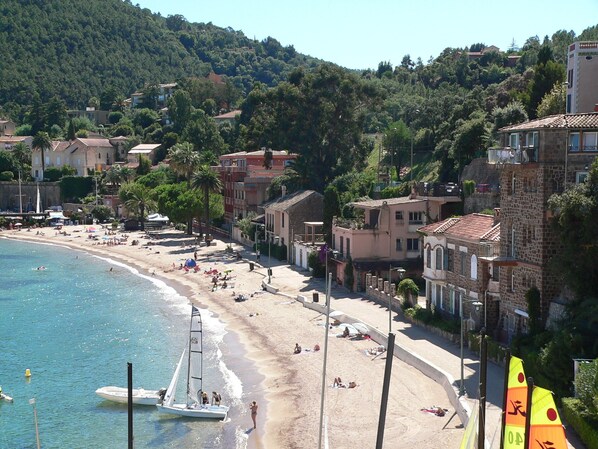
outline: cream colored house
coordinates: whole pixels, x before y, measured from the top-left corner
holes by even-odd
[[[52,149],[44,151],[44,164],[45,168],[54,167],[60,167],[64,165],[69,165],[76,169],[78,176],[89,176],[95,171],[105,171],[107,167],[113,164],[115,155],[115,149],[110,143],[108,139],[102,138],[78,138],[70,142],[52,142]],[[37,180],[42,180],[42,170],[41,151],[35,147],[32,151],[32,176]]]

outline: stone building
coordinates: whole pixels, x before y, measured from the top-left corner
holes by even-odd
[[[562,314],[563,304],[568,300],[564,297],[560,274],[551,262],[559,255],[560,245],[551,225],[551,215],[546,205],[551,194],[560,194],[567,188],[586,179],[589,167],[598,153],[598,113],[579,114],[555,115],[500,129],[501,148],[489,149],[489,162],[497,164],[500,170],[501,188],[501,215],[500,256],[493,263],[500,267],[500,288],[499,325],[501,341],[508,342],[514,335],[527,332],[529,318],[525,296],[531,287],[537,287],[541,295],[541,318],[548,323]]]
[[[426,283],[426,299],[428,306],[447,317],[468,319],[469,329],[485,327],[489,335],[496,334],[499,313],[498,274],[494,268],[494,260],[498,257],[500,246],[500,231],[499,212],[497,208],[494,216],[482,214],[471,214],[460,217],[453,217],[421,227],[417,230],[423,237],[423,252],[424,266],[423,277]]]

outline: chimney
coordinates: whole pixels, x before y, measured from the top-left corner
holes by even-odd
[[[287,186],[283,185],[281,187],[282,192],[281,194],[281,198],[284,197],[285,197],[286,193],[286,187]]]
[[[493,224],[495,225],[499,223],[500,223],[500,208],[494,208],[494,220]]]

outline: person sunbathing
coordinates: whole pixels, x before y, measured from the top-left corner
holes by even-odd
[[[335,377],[333,384],[333,387],[341,387],[343,386],[342,381],[340,377]]]
[[[297,342],[294,349],[294,354],[298,354],[301,353],[302,349],[301,346],[297,345],[299,344]]]
[[[350,333],[348,328],[346,325],[342,335],[344,338],[349,337]]]

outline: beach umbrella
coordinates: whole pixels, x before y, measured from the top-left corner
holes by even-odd
[[[369,333],[369,329],[368,326],[363,323],[359,322],[354,322],[356,323],[352,323],[352,325],[359,333],[363,334],[367,334]]]
[[[187,259],[185,263],[185,266],[189,268],[192,268],[196,266],[196,263],[194,259]]]
[[[22,223],[18,222],[13,224],[15,225],[13,226],[22,226]]]
[[[329,314],[330,319],[331,318],[333,318],[337,319],[345,314],[341,311],[334,311]]]

